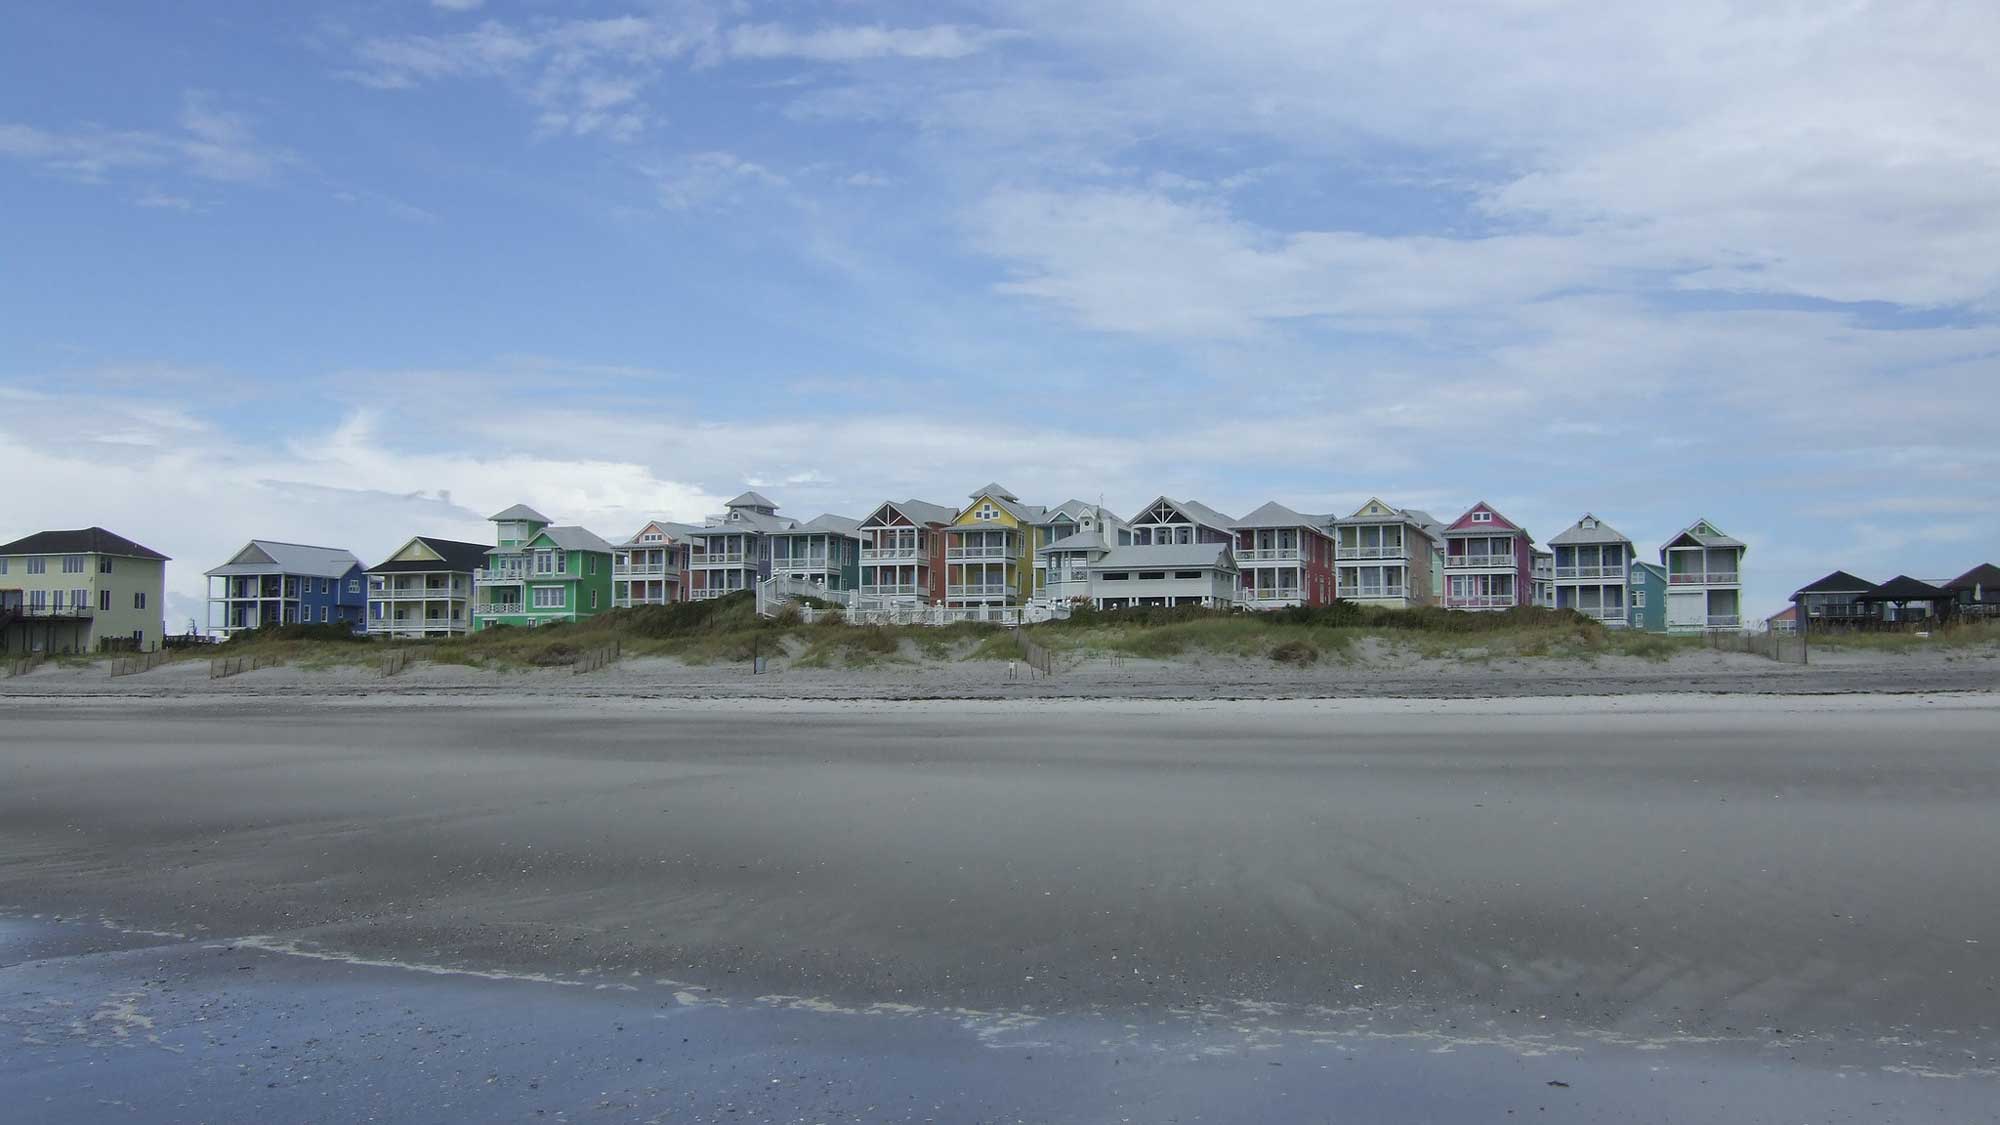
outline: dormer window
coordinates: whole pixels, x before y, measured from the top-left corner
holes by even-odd
[[[1488,523],[1492,522],[1492,513],[1485,511],[1477,511],[1472,513],[1471,518],[1471,522],[1478,523]]]

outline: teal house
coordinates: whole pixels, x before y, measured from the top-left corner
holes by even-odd
[[[1654,633],[1666,633],[1666,604],[1667,576],[1664,566],[1644,561],[1633,561],[1627,590],[1629,598],[1629,627],[1636,630]]]
[[[487,551],[487,565],[474,572],[473,620],[475,631],[497,626],[533,626],[585,619],[611,608],[613,546],[582,527],[552,525],[547,517],[519,503],[489,518],[496,526],[496,546]]]

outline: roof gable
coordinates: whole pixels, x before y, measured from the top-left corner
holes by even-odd
[[[252,540],[223,565],[205,573],[210,576],[224,576],[234,574],[281,574],[317,577],[341,577],[361,568],[360,560],[344,549],[266,540]]]
[[[1008,499],[983,491],[974,495],[974,500],[952,520],[952,527],[1018,527],[1024,521],[1019,508]]]
[[[546,525],[552,522],[548,517],[526,505],[517,503],[489,517],[487,522],[533,522]]]
[[[491,549],[488,545],[423,536],[415,536],[383,562],[368,568],[368,573],[434,571],[470,572],[485,565],[485,557]]]
[[[1874,590],[1875,584],[1844,571],[1837,570],[1793,592],[1794,600],[1803,594],[1844,592],[1851,593],[1862,593]]]
[[[1237,520],[1232,521],[1237,529],[1286,528],[1296,527],[1318,531],[1323,519],[1295,511],[1275,501],[1270,501]]]
[[[1876,601],[1942,600],[1952,596],[1949,591],[1906,575],[1899,575],[1873,588],[1857,600]]]
[[[1473,534],[1481,534],[1493,532],[1526,534],[1524,530],[1505,517],[1488,503],[1481,501],[1471,507],[1446,529],[1447,534],[1462,532]]]
[[[727,502],[725,508],[742,508],[763,509],[771,512],[775,512],[777,504],[754,490],[748,490]]]
[[[2000,588],[2000,567],[1990,563],[1984,563],[1971,569],[1945,584],[1946,589],[1972,589],[1976,587]]]
[[[1631,540],[1592,514],[1587,513],[1570,528],[1552,538],[1549,546],[1608,544],[1620,543],[1629,544]]]

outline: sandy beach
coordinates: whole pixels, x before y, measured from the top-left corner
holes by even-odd
[[[793,1044],[826,1096],[787,1103],[799,1112],[862,1105],[915,1066],[910,1029],[935,1024],[926,1072],[961,1074],[966,1106],[1062,1117],[1016,1068],[1039,1052],[1101,1121],[1159,1105],[1120,1083],[1125,1060],[1217,1059],[1220,1091],[1269,1092],[1279,1063],[1291,1097],[1328,1096],[1324,1065],[1360,1054],[1377,1078],[1419,1066],[1440,1097],[1517,1082],[1532,1113],[1551,1059],[1593,1095],[1557,1106],[1557,1120],[1617,1119],[1623,1099],[1647,1098],[1690,1119],[1778,1120],[1805,1104],[1863,1119],[1986,1119],[2000,1071],[1993,800],[2000,795],[2000,698],[1960,695],[1689,696],[1487,700],[834,702],[720,699],[259,696],[0,700],[7,785],[0,792],[0,905],[16,926],[40,926],[17,943],[82,958],[60,972],[24,953],[7,970],[34,995],[117,1001],[166,1045],[195,1050],[192,995],[232,996],[240,1020],[299,1000],[300,972],[350,987],[408,975],[410,1004],[464,1005],[463,990],[541,987],[606,993],[605,1021],[705,1012],[717,1044]],[[57,1008],[17,1001],[9,1021],[46,1043],[18,1042],[0,1088],[43,1091],[48,1073],[102,1058],[53,1035]],[[130,1082],[189,1081],[187,1070],[156,1060]],[[532,1022],[539,1002],[510,991],[492,1001]],[[366,1029],[353,1013],[322,1031],[336,1045]],[[692,1073],[675,1069],[657,1082],[684,1091]],[[246,975],[213,977],[217,956]]]
[[[851,667],[808,667],[779,653],[761,676],[742,663],[693,664],[660,657],[625,659],[598,671],[576,676],[567,667],[496,670],[418,661],[386,679],[371,663],[311,667],[277,666],[211,681],[206,659],[183,660],[140,674],[115,678],[112,662],[44,664],[26,675],[0,680],[0,696],[124,697],[505,696],[823,699],[1118,699],[1463,698],[1646,694],[1808,694],[2000,691],[2000,652],[1982,649],[1899,652],[1818,650],[1808,666],[1781,664],[1750,654],[1695,649],[1663,660],[1608,654],[1589,659],[1557,657],[1452,658],[1423,656],[1370,642],[1350,658],[1296,667],[1258,658],[1210,654],[1161,659],[1098,655],[1063,659],[1052,677],[998,660],[904,658]]]

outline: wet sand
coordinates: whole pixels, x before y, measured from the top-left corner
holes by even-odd
[[[1081,1119],[1155,1118],[1135,1088],[1111,1095],[1121,1058],[1231,1060],[1200,1118],[1299,1120],[1256,1098],[1283,1062],[1290,1097],[1327,1092],[1304,1074],[1365,1045],[1372,1075],[1401,1074],[1441,1047],[1470,1061],[1432,1064],[1427,1091],[1472,1090],[1541,1076],[1540,1059],[1603,1085],[1570,1119],[1625,1120],[1603,1096],[1634,1097],[1660,1065],[1737,1092],[1739,1115],[1686,1091],[1647,1094],[1669,1119],[1773,1119],[1786,1105],[1840,1108],[1854,1120],[1985,1119],[1962,1110],[2000,1103],[2000,817],[2000,699],[1969,695],[1211,703],[782,703],[770,701],[274,699],[0,701],[0,905],[17,921],[60,914],[89,934],[141,929],[155,959],[213,947],[302,971],[415,975],[427,987],[578,989],[651,1012],[701,1011],[738,1047],[792,1043],[830,1083],[909,1073],[911,1027],[963,1073],[969,1103],[1050,1119],[1060,1101],[1023,1094],[998,1059],[1017,1049],[1075,1068]],[[1481,1119],[1499,1103],[1444,1100],[1438,1120]],[[128,974],[144,1002],[162,1002],[141,959]],[[29,1080],[33,1068],[0,1063],[0,1094]],[[192,993],[228,987],[194,974]]]

